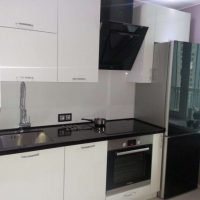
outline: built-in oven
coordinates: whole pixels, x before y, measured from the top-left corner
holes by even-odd
[[[120,192],[125,191],[136,188],[142,186],[150,184],[151,174],[152,152],[153,135],[145,136],[138,137],[113,140],[109,141],[108,144],[107,170],[107,195],[114,194]]]

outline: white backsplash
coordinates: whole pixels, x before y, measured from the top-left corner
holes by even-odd
[[[73,121],[71,122],[80,122],[82,117],[94,118],[95,117],[102,117],[108,119],[126,118],[133,117],[134,107],[135,84],[126,82],[126,75],[124,71],[107,71],[101,70],[99,73],[99,83],[26,83],[27,92],[27,98],[26,102],[27,112],[30,117],[32,126],[58,124],[57,119],[58,113],[72,113]],[[19,91],[20,84],[17,82],[2,82],[2,107],[0,113],[0,129],[14,128],[18,127],[19,121]]]

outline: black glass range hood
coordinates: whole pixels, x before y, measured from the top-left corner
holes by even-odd
[[[141,47],[146,34],[148,29],[148,27],[138,26],[130,24],[120,22],[106,21],[101,21],[100,42],[99,65],[100,70],[101,69],[118,70],[131,70],[132,67]]]
[[[101,21],[114,21],[128,23],[132,23],[133,12],[134,2],[133,0],[101,0]]]

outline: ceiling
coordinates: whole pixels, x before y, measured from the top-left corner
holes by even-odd
[[[193,6],[199,4],[200,4],[200,0],[135,0],[135,6],[141,5],[143,3],[153,3],[158,4],[172,8],[179,9],[180,9],[180,10],[184,8]]]

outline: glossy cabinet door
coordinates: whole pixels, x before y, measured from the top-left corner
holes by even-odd
[[[156,22],[155,41],[156,42],[167,42],[175,40],[189,42],[190,30],[191,14],[189,13],[184,12],[176,10],[163,7],[159,7],[159,8],[157,11]]]
[[[58,29],[58,82],[96,82],[98,79],[98,73],[99,51],[99,43],[100,21],[100,0],[59,0],[59,4]]]
[[[134,8],[133,15],[133,23],[138,25],[150,27],[148,31],[142,46],[136,59],[132,69],[128,74],[127,80],[130,82],[143,83],[150,83],[154,82],[153,78],[153,74],[157,72],[153,65],[153,60],[154,46],[155,42],[164,43],[162,42],[167,42],[175,40],[182,41],[189,41],[190,28],[191,14],[184,12],[156,5],[144,4],[144,5]]]
[[[3,81],[50,81],[52,82],[57,80],[57,34],[48,34],[48,33],[17,29],[5,28],[0,27],[0,80]]]
[[[146,5],[134,8],[133,17],[133,23],[137,25],[140,25],[148,27],[148,29],[147,33],[143,42],[143,44],[133,65],[132,69],[128,74],[128,81],[132,82],[143,83],[145,82],[150,83],[152,79],[152,69],[153,59],[154,45],[155,29],[155,25],[156,11],[157,13],[156,7],[147,5]]]
[[[200,45],[186,42],[179,42],[175,41],[173,47],[173,53],[172,70],[171,81],[170,96],[169,125],[169,129],[168,133],[170,136],[176,134],[190,133],[191,132],[200,130]]]
[[[107,143],[106,141],[100,142],[84,144],[80,145],[70,146],[65,148],[65,181],[64,194],[65,200],[105,200],[106,188],[106,174],[107,152]]]
[[[167,155],[166,162],[165,187],[164,198],[167,199],[171,198],[175,196],[180,195],[198,188],[198,182],[200,154],[199,147],[200,135],[198,134],[190,134],[179,137],[175,137],[167,138]],[[173,186],[176,185],[176,187]]]
[[[160,191],[161,183],[161,174],[162,160],[163,142],[163,134],[165,133],[162,133],[158,134],[154,134],[153,137],[153,145],[152,160],[151,177],[151,194],[152,194],[156,193]]]
[[[48,32],[56,33],[57,31],[57,0],[1,0],[0,3],[0,26],[7,27],[23,29],[34,30]]]
[[[64,148],[56,148],[58,149],[53,149],[37,151],[16,154],[10,155],[0,156],[0,189],[1,199],[8,200],[45,200],[63,200],[63,187],[64,165]]]

